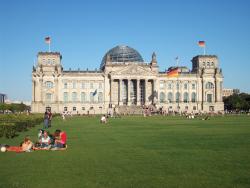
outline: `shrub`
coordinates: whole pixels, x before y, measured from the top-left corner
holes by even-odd
[[[30,128],[34,127],[42,122],[43,122],[43,115],[39,114],[31,115],[17,114],[19,115],[13,114],[8,114],[6,115],[0,115],[0,137],[4,136],[7,138],[12,138],[17,135],[15,134],[18,132],[26,131]]]

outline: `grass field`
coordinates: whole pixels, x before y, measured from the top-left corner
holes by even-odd
[[[29,153],[16,153],[10,152],[0,153],[0,187],[6,188],[11,187],[50,188],[54,187],[67,188],[87,187],[106,188],[112,187],[117,188],[136,188],[187,187],[194,188],[198,187],[221,188],[238,187],[236,188],[250,187],[250,116],[214,117],[207,121],[185,119],[180,117],[159,117],[124,117],[120,119],[111,119],[107,125],[100,125],[98,117],[77,117],[63,121],[59,118],[53,120],[53,126],[51,132],[58,128],[66,131],[68,135],[68,149],[64,151],[37,151]],[[0,138],[0,143],[5,143],[11,145],[18,145],[26,134],[36,141],[38,127],[23,133],[13,139]]]

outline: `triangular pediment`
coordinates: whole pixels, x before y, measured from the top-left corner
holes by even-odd
[[[154,75],[155,73],[150,70],[146,70],[150,68],[145,68],[139,65],[131,65],[126,67],[125,67],[117,71],[112,72],[113,75],[143,75],[147,76],[150,75]]]

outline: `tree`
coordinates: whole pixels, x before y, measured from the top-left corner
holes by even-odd
[[[245,93],[242,93],[238,94],[234,94],[228,97],[223,98],[224,103],[226,111],[227,110],[232,110],[241,111],[239,110],[249,111],[250,107],[250,95]]]

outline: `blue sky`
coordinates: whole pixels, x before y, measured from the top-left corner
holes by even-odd
[[[0,92],[7,94],[10,99],[17,100],[31,100],[31,72],[37,52],[49,50],[43,39],[48,36],[52,37],[51,51],[60,51],[63,57],[62,62],[64,69],[87,69],[99,68],[102,58],[109,49],[120,44],[124,44],[134,48],[141,54],[145,61],[150,61],[152,52],[156,52],[160,69],[164,70],[170,66],[175,65],[175,57],[179,56],[181,65],[191,67],[191,60],[194,55],[202,54],[202,50],[197,45],[197,41],[205,39],[207,46],[207,54],[213,54],[218,55],[224,76],[224,88],[237,88],[245,92],[250,92],[249,76],[250,64],[250,1],[246,0],[229,1],[225,0],[140,0],[72,0],[68,1],[58,0],[25,0],[21,1],[7,0],[0,0]]]

